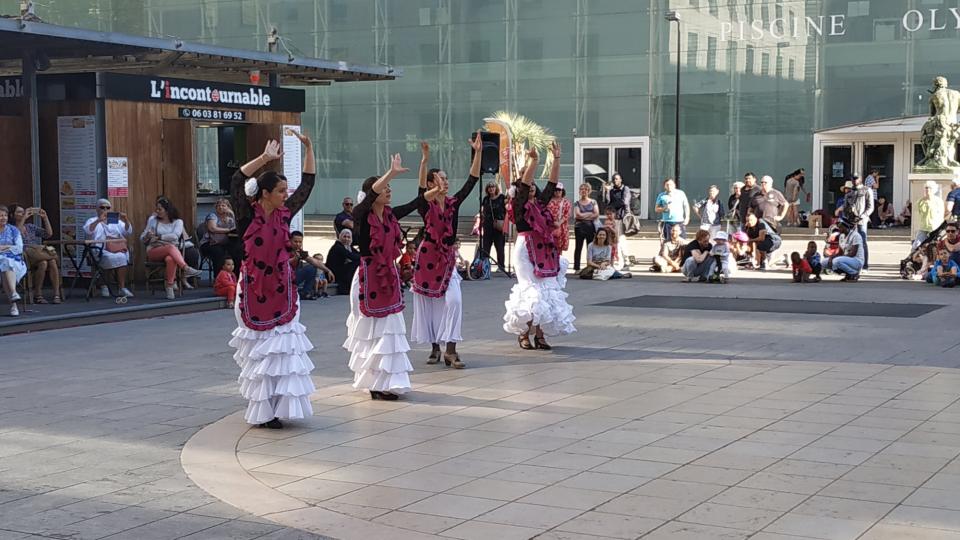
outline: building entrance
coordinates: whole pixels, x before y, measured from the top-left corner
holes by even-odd
[[[634,214],[643,219],[647,219],[649,192],[649,137],[626,137],[622,138],[575,138],[574,177],[574,190],[571,195],[575,201],[578,196],[579,186],[584,182],[589,183],[594,191],[593,195],[603,207],[602,198],[604,186],[612,183],[614,174],[620,174],[624,184],[630,188],[633,196],[631,204]]]

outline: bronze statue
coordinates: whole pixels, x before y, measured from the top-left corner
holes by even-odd
[[[925,122],[921,131],[921,140],[925,158],[914,169],[920,171],[952,171],[954,167],[960,167],[960,163],[955,160],[957,142],[960,137],[960,126],[957,122],[957,115],[960,108],[960,91],[949,89],[947,78],[939,76],[934,79],[930,99],[930,118]]]

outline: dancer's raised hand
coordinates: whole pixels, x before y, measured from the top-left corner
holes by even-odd
[[[478,129],[476,133],[476,136],[470,139],[469,143],[472,149],[477,152],[481,152],[483,143],[482,142],[481,131]]]
[[[561,155],[561,150],[560,143],[555,139],[552,143],[551,148],[551,152],[555,160],[559,159]]]
[[[279,159],[283,154],[280,143],[276,140],[270,139],[266,144],[262,156],[268,160],[273,161]]]
[[[298,138],[303,145],[309,148],[312,147],[312,142],[308,135],[304,132],[299,132],[294,130],[290,130],[294,136]]]
[[[409,171],[409,169],[402,166],[402,161],[401,154],[397,153],[392,156],[391,161],[391,165],[390,172],[395,175],[404,173]]]
[[[426,161],[429,160],[430,154],[430,146],[428,142],[424,140],[420,142],[422,161]]]
[[[530,146],[532,147],[528,150],[527,155],[531,160],[538,160],[539,158],[539,154],[537,148],[534,146]]]

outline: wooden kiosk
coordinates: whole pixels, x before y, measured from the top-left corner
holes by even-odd
[[[110,197],[115,210],[127,213],[137,236],[155,208],[157,196],[167,196],[179,209],[187,230],[192,232],[217,199],[228,194],[230,176],[244,161],[259,154],[268,139],[284,140],[284,126],[300,126],[305,106],[304,90],[279,87],[281,82],[294,85],[327,85],[334,81],[389,80],[396,76],[392,67],[371,68],[315,59],[300,59],[272,53],[233,50],[172,40],[104,33],[12,19],[0,19],[0,156],[9,178],[0,184],[0,203],[44,207],[62,240],[81,240],[83,221],[95,215],[97,198]],[[299,181],[299,153],[295,163],[278,165],[296,172],[290,182],[292,190]],[[141,279],[143,250],[135,249],[134,272]],[[270,86],[242,84],[257,79],[262,69]]]

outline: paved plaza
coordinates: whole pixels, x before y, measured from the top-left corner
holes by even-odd
[[[166,539],[409,538],[592,540],[608,538],[801,540],[808,539],[960,539],[960,336],[956,331],[956,292],[900,281],[880,281],[893,270],[891,260],[857,284],[792,285],[784,272],[745,275],[727,286],[679,283],[678,278],[646,275],[616,283],[569,281],[579,333],[555,340],[553,353],[523,351],[498,326],[510,280],[464,283],[466,343],[461,348],[467,371],[425,365],[426,350],[413,350],[415,391],[398,403],[374,402],[350,389],[343,340],[346,298],[305,303],[303,319],[313,344],[316,416],[280,431],[248,429],[238,413],[244,406],[236,387],[237,368],[225,343],[234,323],[228,310],[4,337],[0,371],[0,539]],[[696,309],[697,304],[782,300],[782,311],[751,312]],[[810,300],[857,304],[856,314],[795,313],[793,307]],[[871,303],[924,305],[928,308],[899,316]],[[644,307],[643,296],[688,299],[672,307]]]

